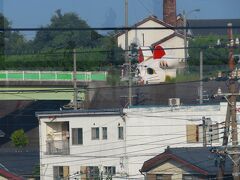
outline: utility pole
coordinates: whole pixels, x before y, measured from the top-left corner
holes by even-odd
[[[203,129],[203,147],[206,147],[207,146],[207,142],[206,129],[207,131],[206,124],[206,118],[204,117],[202,117]]]
[[[125,34],[125,63],[128,64],[128,72],[127,72],[129,84],[128,93],[128,102],[130,107],[132,104],[132,80],[131,75],[132,77],[131,68],[131,61],[129,57],[128,57],[129,55],[128,50],[129,52],[128,43],[128,28],[127,30],[128,26],[128,0],[125,0],[125,29],[126,27]]]
[[[77,98],[78,94],[77,85],[77,79],[76,74],[77,76],[76,61],[76,50],[74,47],[73,52],[73,79],[74,93],[73,102],[74,110],[77,110]]]
[[[236,111],[236,95],[230,95],[229,99],[231,107],[230,111],[231,117],[231,122],[232,140],[232,144],[233,148],[232,150],[234,153],[232,157],[233,161],[234,161],[233,166],[233,179],[235,180],[239,180],[239,165],[238,160],[239,162],[238,147],[238,134],[237,130]],[[234,74],[233,72],[235,67],[233,55],[233,45],[232,40],[233,42],[232,24],[230,22],[228,25],[228,38],[230,42],[229,57],[229,66],[231,73],[231,78],[229,84],[229,93],[236,93],[236,84]]]
[[[228,100],[228,104],[225,122],[225,126],[223,140],[223,146],[227,146],[228,145],[229,133],[230,125],[231,127],[232,145],[232,149],[233,155],[232,153],[233,167],[232,172],[233,180],[239,180],[239,164],[238,143],[238,134],[237,130],[236,111],[236,97],[238,94],[236,91],[236,84],[233,70],[234,72],[235,65],[233,55],[233,47],[234,45],[233,40],[232,25],[230,22],[228,25],[228,30],[227,30],[229,42],[229,61],[230,77],[228,87],[229,92],[229,96],[225,98]],[[222,154],[222,159],[220,162],[218,174],[217,178],[219,179],[223,179],[224,177],[224,170],[226,154]]]
[[[184,54],[185,62],[184,60],[185,64],[185,69],[187,66],[187,55],[188,57],[187,53],[188,55],[187,48],[187,20],[185,9],[183,12],[183,19],[184,33]]]
[[[200,80],[199,95],[199,103],[202,104],[203,104],[203,80],[202,82],[203,78],[203,52],[201,49],[200,54]]]

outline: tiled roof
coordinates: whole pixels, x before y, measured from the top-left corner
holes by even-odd
[[[144,162],[143,166],[141,170],[143,172],[147,172],[159,166],[159,165],[167,160],[171,159],[181,164],[181,167],[187,167],[200,174],[205,175],[215,175],[218,171],[217,160],[217,156],[215,153],[211,153],[211,148],[209,147],[187,147],[189,148],[183,147],[185,148],[169,148],[165,150],[165,152],[158,155]],[[232,167],[231,162],[229,158],[227,158],[225,165],[225,173],[227,174],[231,174],[231,171]]]
[[[4,147],[0,152],[0,163],[4,165],[5,168],[5,171],[7,170],[12,173],[14,173],[21,176],[28,176],[33,174],[34,168],[36,168],[39,163],[40,160],[39,155],[39,150],[27,151],[26,150],[22,151],[15,149],[10,149],[7,151],[6,152]],[[4,169],[4,168],[0,168],[3,169]]]
[[[157,45],[165,42],[176,36],[182,38],[183,38],[185,37],[181,34],[177,32],[174,32],[174,33],[158,41],[151,45],[153,46],[153,47]]]
[[[137,27],[145,23],[150,20],[151,20],[166,27],[172,28],[173,26],[161,20],[154,16],[150,16],[146,18],[141,21],[140,21],[137,23],[131,26],[132,27]],[[117,34],[116,33],[116,37],[118,37],[125,33],[125,31],[122,31]]]
[[[0,178],[1,176],[10,180],[23,180],[23,178],[21,178],[21,177],[14,174],[4,169],[0,169]]]

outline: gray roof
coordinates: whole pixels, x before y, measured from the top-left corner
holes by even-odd
[[[155,168],[168,159],[172,159],[180,162],[185,166],[205,175],[215,175],[218,171],[218,165],[220,158],[219,154],[215,153],[211,153],[214,148],[221,149],[221,147],[182,147],[180,148],[167,148],[164,153],[162,153],[152,158],[147,161],[145,161],[141,170],[143,172],[147,172]],[[225,174],[231,174],[232,170],[232,163],[230,159],[226,156],[225,170]]]
[[[50,111],[36,112],[36,116],[39,117],[46,117],[50,116],[59,117],[68,116],[66,117],[75,116],[99,116],[104,115],[104,116],[108,115],[112,116],[113,115],[122,115],[123,113],[122,109],[95,109],[90,110],[72,110],[54,111]]]
[[[15,149],[14,151],[12,150],[4,151],[6,150],[1,150],[0,153],[0,162],[3,167],[9,170],[9,171],[22,176],[32,175],[34,170],[40,162],[39,153],[39,151],[38,150],[30,151],[23,151]]]
[[[188,148],[170,148],[169,151],[173,154],[190,163],[195,165],[200,168],[206,171],[210,174],[211,174],[215,175],[218,170],[218,156],[216,153],[212,153],[211,150],[214,148],[210,147],[205,148],[203,147],[192,147]],[[230,174],[231,174],[232,168],[232,164],[231,160],[227,157],[227,160],[225,166],[225,173]]]
[[[203,19],[197,20],[199,19],[195,19],[193,20],[189,20],[187,21],[188,25],[191,30],[193,36],[204,36],[212,34],[213,35],[227,35],[227,25],[228,23],[232,23],[232,26],[234,26],[238,28],[233,28],[233,34],[240,34],[240,19]],[[199,27],[209,27],[207,28],[197,28]],[[222,27],[220,28],[215,28],[217,27]]]

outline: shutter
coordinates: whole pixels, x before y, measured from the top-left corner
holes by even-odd
[[[74,145],[78,144],[77,136],[78,138],[78,132],[76,128],[73,128],[72,131],[72,144]]]
[[[202,143],[203,141],[203,125],[198,125],[198,142]]]
[[[147,174],[147,180],[156,180],[156,174]]]
[[[194,143],[198,142],[198,126],[196,125],[187,125],[186,127],[187,133],[186,131],[187,137],[187,143]]]
[[[63,175],[64,179],[65,179],[69,177],[69,167],[67,166],[63,166]]]
[[[81,166],[80,171],[81,175],[81,179],[84,179],[82,180],[87,179],[87,167],[85,166]]]

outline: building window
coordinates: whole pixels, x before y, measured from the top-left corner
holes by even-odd
[[[102,139],[106,140],[107,138],[107,127],[102,127]]]
[[[83,132],[82,128],[72,128],[72,144],[74,145],[83,144]]]
[[[210,124],[212,123],[204,125],[206,126],[203,129],[203,124],[195,125],[187,125],[186,128],[187,139],[187,143],[202,143],[203,141],[203,137],[204,133],[203,132],[205,128],[206,132],[206,138],[207,144],[218,143],[219,141],[219,129],[218,124]]]
[[[156,74],[154,70],[155,69],[149,68],[147,68],[147,74],[151,75]]]
[[[183,174],[183,178],[181,179],[186,180],[196,180],[203,179],[207,179],[205,176],[197,175]],[[213,179],[215,179],[214,176]],[[212,179],[211,177],[210,179]]]
[[[100,172],[98,166],[81,166],[80,169],[80,175],[81,179],[88,180],[99,180],[100,178]]]
[[[116,173],[116,167],[114,166],[105,166],[104,169],[104,175],[111,176],[115,175]]]
[[[92,128],[92,140],[96,140],[99,139],[99,128],[98,127],[96,128]]]
[[[157,174],[156,176],[156,180],[172,180],[172,175],[170,174]]]
[[[66,179],[67,180],[69,179],[69,166],[53,166],[53,179],[56,180]]]
[[[124,139],[123,128],[124,127],[118,127],[118,139]]]

